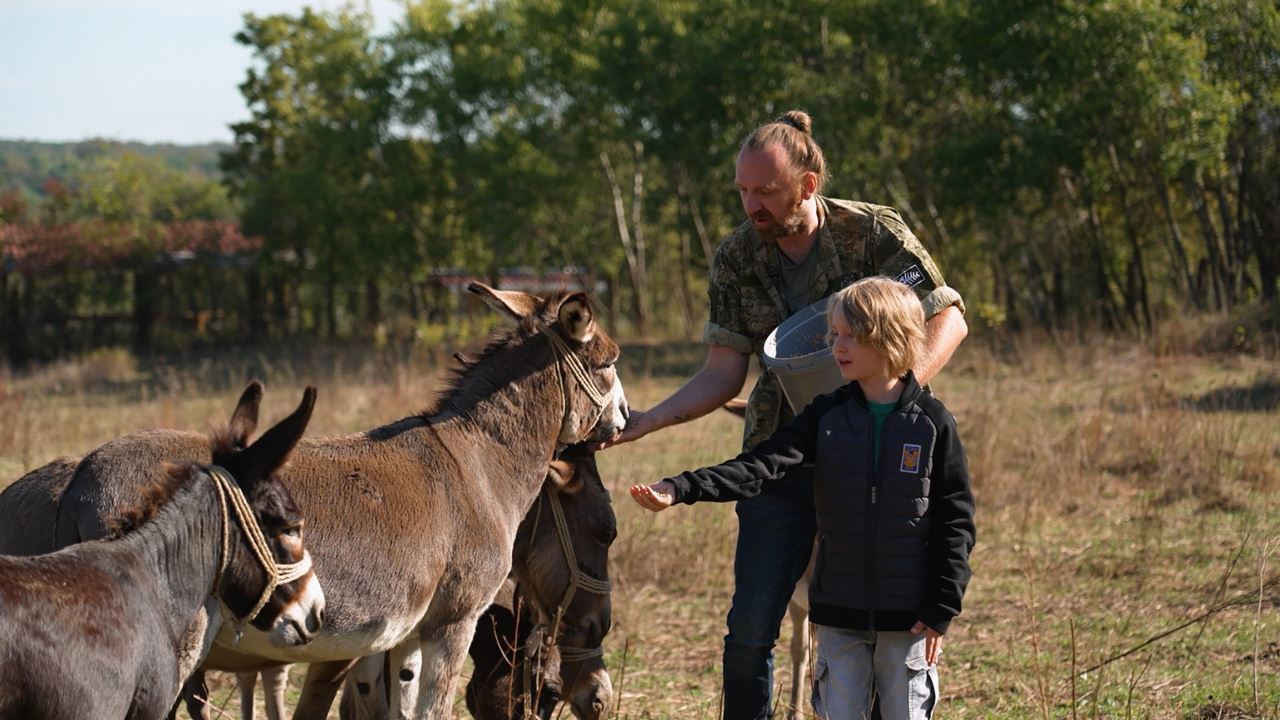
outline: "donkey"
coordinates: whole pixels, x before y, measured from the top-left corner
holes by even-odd
[[[614,366],[619,348],[598,328],[586,293],[561,294],[547,299],[473,283],[468,289],[516,322],[517,327],[496,333],[474,364],[457,371],[436,408],[353,436],[302,440],[283,475],[309,522],[309,549],[326,584],[326,621],[314,641],[306,646],[278,647],[250,628],[237,643],[225,627],[203,665],[208,668],[243,672],[293,662],[311,662],[295,718],[324,717],[354,659],[391,650],[392,717],[448,718],[454,686],[478,619],[508,573],[517,526],[538,495],[554,450],[583,440],[596,441],[617,433],[625,426],[627,407]],[[131,465],[135,456],[152,454],[150,438],[137,433],[98,449],[93,463],[82,461],[62,503],[75,496],[85,505],[136,491]],[[607,625],[599,619],[584,622],[583,641],[594,645]]]
[[[57,458],[17,479],[0,492],[0,516],[5,522],[0,525],[0,555],[32,556],[49,553],[81,540],[100,539],[108,534],[100,519],[114,517],[127,506],[126,500],[136,500],[136,492],[129,498],[119,498],[110,510],[79,515],[70,512],[62,545],[55,541],[59,505],[82,458],[66,456]],[[245,449],[257,425],[263,387],[260,381],[253,380],[242,393],[224,433],[234,449]],[[209,455],[207,435],[180,431],[151,430],[147,432],[165,440],[157,443],[162,450],[161,456],[165,462],[184,462]],[[148,476],[159,480],[162,465],[158,462],[151,468],[147,468]]]
[[[246,450],[233,449],[228,432],[216,436],[209,452],[223,467],[192,464],[170,466],[162,480],[143,493],[141,502],[116,522],[113,539],[86,543],[44,556],[0,558],[0,718],[98,719],[112,717],[154,719],[166,716],[180,688],[180,637],[211,596],[221,598],[237,623],[249,623],[281,644],[301,644],[311,640],[320,624],[325,599],[302,541],[302,517],[287,488],[274,476],[304,431],[314,405],[315,391],[309,387],[298,409]]]
[[[69,483],[81,458],[66,456],[57,458],[14,481],[0,493],[0,517],[5,521],[0,526],[0,555],[25,556],[45,554],[59,549],[54,541],[54,527],[59,499]]]
[[[576,718],[596,720],[611,703],[612,690],[600,648],[575,647],[581,617],[602,617],[608,623],[608,552],[617,528],[609,494],[600,477],[593,453],[581,444],[568,447],[550,463],[542,492],[518,528],[512,555],[513,573],[479,621],[469,651],[476,668],[466,690],[468,698],[477,697],[482,710],[471,710],[478,718],[521,717],[523,687],[515,686],[516,709],[507,706],[513,669],[518,682],[525,667],[512,668],[511,648],[520,646],[537,626],[541,637],[551,640],[542,630],[562,614],[557,640],[565,645],[567,660],[560,662],[560,646],[551,644],[529,662],[539,662],[545,676],[539,684],[539,708],[550,710],[565,696]],[[386,653],[360,661],[346,678],[338,716],[344,720],[360,720],[383,717],[388,713],[385,680]],[[268,720],[285,717],[284,680],[287,665],[262,672]],[[517,575],[542,601],[541,623],[532,603],[524,601],[524,622],[515,624],[513,592]],[[257,674],[249,672],[237,674],[243,719],[251,720]],[[559,502],[565,523],[562,530],[550,505]],[[200,717],[200,704],[190,705],[193,717]],[[561,538],[567,538],[573,556],[568,554]],[[568,597],[570,601],[559,614],[559,604]],[[517,628],[522,632],[518,642],[514,633]],[[466,365],[468,359],[454,355]]]
[[[599,720],[612,702],[612,688],[599,645],[583,646],[584,619],[601,618],[605,624],[599,636],[608,632],[609,612],[608,551],[616,535],[616,522],[609,494],[600,477],[593,453],[582,445],[574,445],[549,464],[545,488],[519,526],[512,553],[512,573],[478,623],[468,652],[476,667],[466,688],[467,708],[477,719],[524,718],[525,702],[537,707],[536,715],[546,719],[563,698],[568,698],[572,714],[581,720]],[[375,657],[361,663],[346,680],[340,716],[343,720],[360,720],[385,716],[383,659]],[[523,591],[516,594],[517,580]]]

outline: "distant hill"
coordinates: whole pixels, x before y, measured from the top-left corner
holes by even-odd
[[[164,164],[199,178],[220,179],[219,154],[232,146],[216,143],[195,145],[153,144],[96,139],[86,141],[61,143],[26,141],[0,140],[0,190],[16,186],[30,195],[39,197],[43,194],[41,188],[50,177],[65,181],[73,175],[77,166],[94,157],[130,152],[161,160]]]

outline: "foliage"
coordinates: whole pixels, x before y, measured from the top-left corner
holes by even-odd
[[[1280,8],[1262,0],[1069,0],[1058,2],[787,0],[769,5],[720,0],[631,3],[614,0],[492,0],[484,3],[414,0],[390,32],[376,36],[369,16],[353,9],[246,17],[237,39],[254,54],[242,90],[250,113],[220,165],[230,201],[190,175],[157,175],[144,155],[104,155],[94,145],[26,152],[28,167],[13,169],[11,143],[0,147],[5,169],[23,189],[0,192],[0,222],[56,223],[89,218],[124,223],[240,218],[245,235],[262,238],[263,250],[244,270],[235,326],[244,337],[298,333],[383,336],[390,323],[405,333],[457,310],[437,271],[497,278],[510,267],[584,268],[608,287],[605,310],[621,332],[694,335],[704,315],[703,286],[714,245],[743,218],[731,181],[737,145],[754,126],[796,106],[810,111],[833,174],[827,194],[896,206],[985,324],[1077,332],[1090,327],[1142,334],[1187,308],[1218,312],[1276,300],[1280,269]]]

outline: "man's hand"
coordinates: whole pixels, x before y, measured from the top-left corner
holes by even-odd
[[[927,663],[931,667],[936,665],[942,651],[943,635],[932,629],[921,622],[917,621],[914,626],[910,629],[911,633],[918,635],[923,631],[926,637],[925,650],[925,658]]]
[[[596,452],[639,439],[658,428],[651,411],[647,412],[631,409],[628,415],[626,425],[623,431],[604,441],[591,445],[590,449]]]
[[[656,512],[664,510],[674,504],[674,484],[666,480],[648,485],[635,485],[630,488],[630,494],[637,504],[646,509]]]

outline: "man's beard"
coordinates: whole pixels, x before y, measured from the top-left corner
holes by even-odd
[[[803,200],[799,193],[794,202],[787,212],[786,216],[780,221],[769,210],[763,210],[752,217],[768,218],[772,223],[759,231],[762,237],[768,241],[775,241],[781,238],[797,234],[805,227],[805,216],[802,208]]]

